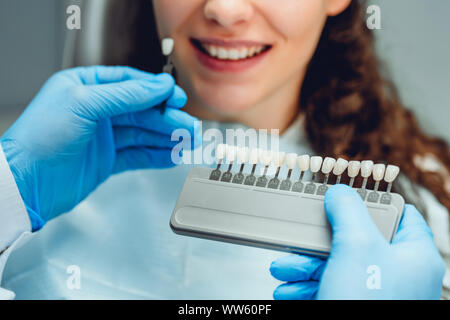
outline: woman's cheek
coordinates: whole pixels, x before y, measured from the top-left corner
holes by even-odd
[[[272,0],[263,0],[259,4],[260,10],[273,27],[285,40],[294,39],[303,35],[307,32],[312,32],[316,33],[321,31],[326,20],[327,16],[324,0],[284,0],[282,7],[279,3]]]
[[[271,23],[276,29],[280,37],[279,49],[277,59],[280,61],[290,61],[290,68],[284,69],[287,74],[291,76],[300,70],[304,70],[315,52],[316,47],[322,33],[327,17],[326,11],[322,0],[316,0],[312,1],[308,0],[285,0],[291,4],[288,8],[282,7],[278,9],[274,8],[269,17]]]
[[[159,33],[162,37],[166,37],[172,35],[177,31],[182,28],[184,22],[189,19],[189,18],[201,4],[203,0],[153,0],[153,6],[158,28]]]

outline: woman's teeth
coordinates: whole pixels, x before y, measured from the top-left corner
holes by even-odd
[[[265,46],[257,46],[238,48],[227,49],[227,48],[215,46],[210,45],[202,44],[202,46],[209,55],[220,60],[241,60],[249,58],[259,54],[265,49]]]

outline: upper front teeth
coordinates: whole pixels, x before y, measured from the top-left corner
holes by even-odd
[[[238,48],[228,49],[223,47],[219,47],[205,44],[202,44],[203,48],[208,52],[210,56],[215,57],[222,60],[236,60],[245,59],[253,56],[260,53],[264,50],[264,46],[255,46],[247,48],[246,47],[242,48]]]

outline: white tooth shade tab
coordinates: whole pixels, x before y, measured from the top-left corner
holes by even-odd
[[[273,152],[269,150],[262,150],[261,148],[261,151],[259,155],[259,159],[261,163],[265,166],[270,166],[271,162],[272,164],[273,156]]]
[[[249,153],[249,163],[253,165],[257,164],[259,161],[259,149],[252,149]]]
[[[232,162],[236,160],[236,155],[237,151],[235,146],[226,145],[226,157],[229,162]]]
[[[299,156],[295,153],[290,153],[286,155],[286,160],[285,160],[287,168],[290,170],[292,170],[296,167],[297,161],[297,157]]]
[[[348,176],[351,178],[355,178],[359,173],[361,166],[361,162],[359,161],[350,161],[348,167]]]
[[[273,160],[274,164],[277,168],[282,166],[284,164],[286,157],[286,153],[284,152],[277,152],[273,154]]]
[[[386,169],[384,180],[388,183],[391,183],[395,181],[395,180],[398,176],[400,172],[400,168],[397,166],[392,165],[388,165]]]
[[[369,178],[372,174],[372,173],[374,166],[374,162],[370,160],[366,160],[361,162],[361,176],[364,178]]]
[[[168,56],[171,55],[174,49],[174,40],[171,38],[166,38],[162,40],[162,52],[164,56]]]
[[[308,155],[300,155],[297,160],[300,171],[304,172],[308,170],[309,170],[310,166],[310,156]]]
[[[322,166],[323,160],[323,158],[319,156],[313,156],[312,158],[311,156],[310,168],[311,172],[315,173],[319,172]]]
[[[322,167],[322,173],[326,174],[330,174],[332,171],[336,163],[336,159],[328,157],[324,159]]]
[[[385,174],[386,166],[383,164],[375,164],[373,168],[373,178],[375,181],[379,181],[383,180]]]
[[[216,149],[216,158],[219,160],[223,160],[225,158],[226,152],[226,145],[224,144],[219,144]]]
[[[237,158],[239,162],[243,164],[249,161],[249,152],[248,148],[244,147],[240,148],[238,146],[237,151]]]
[[[348,160],[342,159],[344,158],[339,158],[336,162],[336,163],[333,170],[333,174],[337,176],[342,175],[345,171],[347,168],[349,163]]]

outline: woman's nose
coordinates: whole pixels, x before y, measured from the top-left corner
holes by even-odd
[[[253,14],[253,7],[249,0],[207,0],[207,2],[204,9],[204,13],[207,19],[211,20],[224,27],[230,27],[250,20]]]

